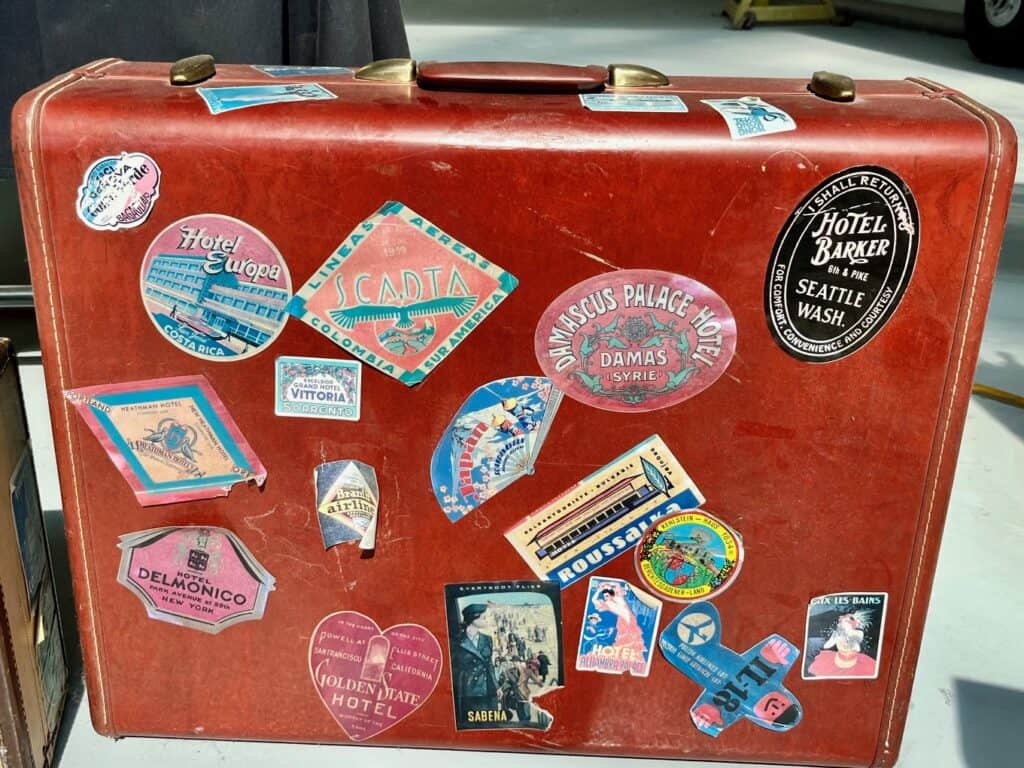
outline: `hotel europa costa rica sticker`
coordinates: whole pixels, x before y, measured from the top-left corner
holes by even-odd
[[[535,337],[535,351],[541,367],[557,388],[579,401],[608,411],[643,412],[669,407],[696,395],[716,381],[728,367],[736,347],[736,324],[730,308],[717,293],[694,279],[678,274],[653,270],[622,270],[592,277],[574,286],[555,299],[540,318]]]
[[[896,310],[912,277],[919,243],[919,212],[909,188],[896,174],[884,168],[866,166],[852,168],[831,176],[812,190],[791,215],[779,235],[766,273],[765,308],[770,331],[783,350],[798,360],[823,363],[838,360],[859,350],[878,334]]]
[[[244,222],[227,216],[205,213],[186,217],[171,224],[153,240],[142,263],[140,285],[144,305],[154,324],[163,336],[180,349],[196,357],[217,361],[233,361],[253,356],[267,347],[280,333],[288,316],[284,308],[291,296],[291,280],[286,263],[274,244],[260,232]]]

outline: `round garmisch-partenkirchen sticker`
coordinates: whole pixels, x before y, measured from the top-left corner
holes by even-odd
[[[785,352],[804,362],[827,362],[838,360],[860,349],[876,335],[895,312],[912,277],[919,243],[919,214],[915,200],[906,184],[894,172],[879,167],[863,166],[849,169],[830,177],[813,189],[800,203],[779,234],[767,272],[765,287],[765,309],[770,332]]]
[[[93,163],[85,172],[82,183],[77,192],[76,212],[81,221],[91,228],[100,231],[112,231],[137,227],[146,221],[158,197],[161,175],[159,167],[153,158],[143,153],[135,152],[103,157]]]
[[[149,246],[141,267],[140,284],[144,305],[156,327],[171,343],[193,356],[216,361],[240,360],[257,354],[272,342],[281,331],[287,318],[285,307],[291,296],[291,281],[286,263],[274,244],[258,230],[240,220],[217,214],[197,214],[176,221],[161,232]]]
[[[712,598],[731,586],[742,566],[743,551],[741,538],[733,529],[703,510],[695,509],[667,515],[654,522],[637,544],[635,551],[636,569],[645,587],[652,592],[673,602],[694,602]]]
[[[580,402],[605,410],[623,412],[646,412],[672,406],[703,391],[722,375],[732,359],[736,342],[736,324],[730,308],[716,292],[698,281],[682,275],[656,270],[620,270],[583,280],[557,297],[543,313],[535,333],[535,352],[542,369],[557,388]]]

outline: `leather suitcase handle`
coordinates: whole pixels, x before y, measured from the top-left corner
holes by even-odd
[[[604,89],[608,76],[607,68],[594,65],[580,66],[519,62],[472,62],[424,62],[418,65],[416,79],[418,85],[427,89],[496,92],[549,93],[578,93],[600,91]]]

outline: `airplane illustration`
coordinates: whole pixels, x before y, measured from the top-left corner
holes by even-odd
[[[714,737],[740,719],[745,718],[759,726],[777,732],[789,731],[801,721],[802,709],[796,697],[781,684],[799,654],[799,649],[776,633],[769,636],[741,655],[721,645],[721,618],[714,605],[704,602],[690,605],[667,626],[661,635],[659,644],[666,659],[680,671],[705,689],[690,710],[690,717],[699,730]]]
[[[364,304],[331,310],[327,313],[341,328],[351,329],[358,323],[383,320],[395,320],[394,328],[405,329],[413,327],[413,317],[432,316],[448,313],[460,318],[469,313],[477,305],[478,296],[458,296],[425,300],[404,305]]]

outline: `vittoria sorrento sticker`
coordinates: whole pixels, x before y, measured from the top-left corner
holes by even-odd
[[[765,307],[770,332],[785,352],[804,362],[828,362],[844,358],[865,346],[895,313],[912,276],[919,243],[919,213],[911,191],[895,173],[880,167],[862,166],[843,171],[822,182],[803,199],[778,236],[766,276]]]
[[[291,281],[286,263],[274,244],[259,231],[240,220],[217,214],[198,214],[178,220],[162,231],[149,246],[141,267],[140,286],[144,305],[154,324],[166,339],[183,351],[196,357],[217,361],[241,360],[259,353],[280,333],[288,316],[285,307],[291,296]]]
[[[728,367],[736,347],[736,324],[730,308],[716,292],[690,277],[656,270],[622,270],[596,276],[577,284],[555,299],[542,316],[535,335],[535,351],[541,367],[556,387],[580,402],[609,411],[640,412],[669,407],[698,394],[717,380]]]
[[[122,154],[99,158],[88,168],[78,192],[76,209],[79,219],[92,229],[107,231],[137,227],[146,221],[159,195],[160,170],[156,162],[148,155],[136,152]]]

